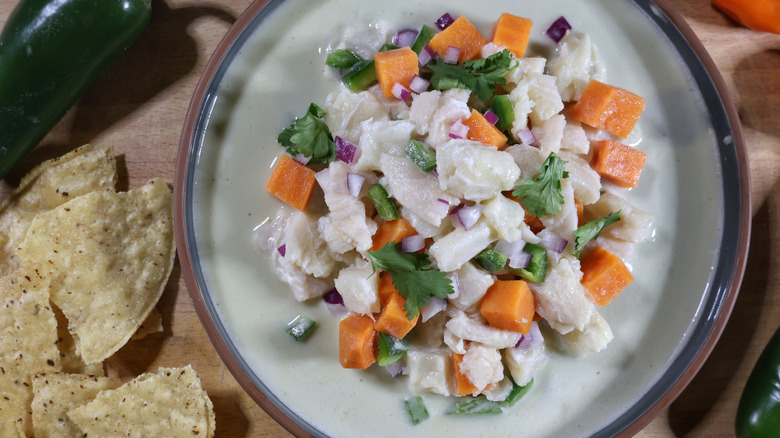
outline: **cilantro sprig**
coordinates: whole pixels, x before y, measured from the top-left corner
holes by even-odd
[[[526,210],[532,215],[538,217],[549,215],[556,215],[560,210],[564,200],[561,190],[561,178],[568,178],[568,172],[564,170],[565,161],[556,156],[552,151],[540,168],[540,174],[534,179],[529,179],[524,181],[513,190],[512,195],[519,199]]]
[[[584,224],[576,229],[573,233],[575,237],[575,244],[574,253],[575,257],[579,257],[579,252],[585,245],[599,236],[601,231],[610,225],[620,220],[621,209],[604,217],[595,219]]]
[[[508,49],[485,58],[468,61],[458,64],[448,64],[440,58],[431,61],[427,65],[433,72],[430,82],[434,89],[441,90],[456,88],[470,89],[478,99],[487,100],[494,94],[497,84],[506,84],[505,75],[518,66]]]
[[[307,157],[311,157],[310,163],[327,163],[336,160],[336,147],[328,127],[322,119],[327,113],[316,104],[311,103],[306,114],[302,117],[298,118],[287,128],[282,131],[278,137],[277,141],[286,148],[288,153],[293,156],[300,153]]]
[[[440,270],[430,268],[430,261],[427,254],[415,253],[403,253],[400,249],[400,245],[390,241],[378,250],[368,252],[374,271],[383,270],[391,275],[393,284],[401,296],[407,299],[404,308],[408,319],[411,320],[418,315],[419,309],[429,302],[433,296],[444,298],[454,290],[450,279],[446,278],[446,273]]]

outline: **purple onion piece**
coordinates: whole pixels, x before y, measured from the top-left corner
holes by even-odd
[[[526,241],[520,240],[513,242],[508,242],[504,240],[499,240],[494,248],[495,250],[504,254],[509,258],[509,266],[512,268],[526,268],[531,258],[531,254],[522,250],[525,247]]]
[[[499,118],[492,110],[488,109],[483,116],[491,125],[495,125],[498,122]]]
[[[430,85],[430,81],[427,80],[416,74],[410,81],[410,89],[415,92],[419,94],[427,91]]]
[[[558,235],[547,229],[544,229],[537,235],[541,238],[540,245],[548,249],[549,250],[559,254],[563,252],[567,245],[568,241],[562,237]]]
[[[517,133],[518,141],[526,145],[530,145],[535,144],[537,140],[530,128],[529,128]]]
[[[443,57],[444,62],[450,64],[457,64],[461,53],[461,49],[457,47],[453,46],[449,46],[446,52]]]
[[[286,253],[286,244],[283,244],[277,248],[277,250],[282,257],[285,257]]]
[[[468,134],[469,127],[463,123],[459,117],[456,121],[451,124],[450,128],[449,137],[456,139],[464,139]]]
[[[422,322],[425,322],[440,312],[447,308],[447,300],[436,296],[433,296],[429,302],[420,309],[420,313]]]
[[[460,224],[465,230],[469,230],[473,226],[475,225],[481,216],[483,205],[477,204],[470,206],[465,206],[457,211],[456,215]]]
[[[437,215],[442,217],[447,216],[450,207],[450,203],[446,200],[439,198],[435,204],[432,207],[433,210]]]
[[[411,94],[409,90],[401,84],[397,82],[393,84],[391,91],[394,96],[398,99],[402,101],[406,101]]]
[[[456,272],[450,272],[444,277],[450,279],[453,289],[453,293],[449,294],[447,298],[454,299],[460,297],[460,286],[459,277]]]
[[[533,348],[543,343],[544,339],[537,322],[533,321],[530,326],[529,333],[521,336],[520,340],[515,346],[515,348],[524,349]]]
[[[401,251],[404,253],[410,253],[419,251],[425,247],[425,239],[422,235],[417,234],[406,237],[401,240]]]
[[[520,251],[520,253],[509,259],[509,264],[510,268],[519,269],[523,269],[527,268],[531,261],[533,256],[530,252],[524,251]]]
[[[426,43],[418,56],[418,61],[420,66],[424,66],[434,58],[435,53],[433,49]]]
[[[397,361],[383,367],[390,375],[394,378],[401,374],[403,371],[403,365],[401,361]]]
[[[336,148],[336,155],[338,159],[348,164],[353,164],[355,160],[357,153],[357,146],[339,136],[335,136],[334,141]]]
[[[445,13],[435,21],[435,24],[438,29],[443,30],[450,26],[455,20],[449,13]]]
[[[292,157],[294,160],[304,165],[308,164],[312,157],[310,156],[308,157],[301,153],[299,153]]]
[[[364,184],[366,180],[366,177],[360,174],[352,172],[347,172],[347,188],[350,193],[355,197],[359,197]]]
[[[546,33],[551,39],[557,43],[565,36],[566,32],[572,28],[572,27],[565,18],[561,16],[553,22],[551,26],[547,29]]]
[[[414,42],[418,34],[418,31],[413,29],[402,29],[395,34],[392,39],[392,44],[400,47],[404,47],[411,46]]]
[[[343,305],[344,303],[343,299],[338,290],[334,288],[327,292],[323,295],[323,299],[327,304]]]

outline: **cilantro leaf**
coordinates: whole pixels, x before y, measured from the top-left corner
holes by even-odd
[[[602,230],[612,224],[620,220],[621,209],[616,212],[611,213],[607,216],[590,221],[577,228],[573,233],[575,237],[575,257],[579,257],[580,250],[589,242],[597,238]]]
[[[324,110],[312,102],[307,112],[303,117],[297,119],[287,128],[282,131],[278,137],[277,141],[286,148],[288,153],[293,156],[300,153],[307,157],[312,157],[311,162],[316,163],[320,162],[325,163],[336,160],[336,147],[328,127],[322,119],[326,114]]]
[[[565,161],[556,156],[552,151],[540,168],[540,174],[533,180],[529,179],[524,181],[513,190],[512,194],[521,201],[524,208],[532,215],[538,217],[549,215],[555,215],[559,212],[564,201],[563,195],[561,193],[561,178],[568,178],[568,173],[564,169]]]
[[[428,65],[434,72],[430,80],[433,87],[438,90],[444,90],[452,88],[459,88],[470,89],[479,99],[487,100],[494,94],[496,84],[506,84],[504,76],[518,66],[508,49],[485,58],[464,62],[460,64],[449,64],[440,59],[433,60]]]
[[[450,278],[446,278],[446,273],[437,269],[430,269],[430,261],[427,254],[413,253],[404,253],[400,251],[400,245],[390,241],[377,251],[368,251],[368,255],[375,271],[379,269],[389,273],[392,277],[392,281],[399,294],[407,300],[404,307],[408,319],[411,320],[418,315],[419,309],[429,302],[434,295],[443,298],[454,291]]]

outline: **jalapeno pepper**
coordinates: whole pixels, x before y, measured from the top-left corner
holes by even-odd
[[[11,13],[0,35],[0,178],[4,177],[11,168],[44,138],[54,125],[60,120],[111,61],[134,41],[147,25],[151,16],[151,0],[21,0]]]
[[[738,405],[735,425],[737,438],[762,438],[777,437],[780,432],[780,327],[763,351],[753,369],[747,381]]]

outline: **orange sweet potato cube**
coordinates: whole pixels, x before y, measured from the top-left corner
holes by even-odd
[[[491,41],[496,44],[506,48],[519,58],[523,56],[527,47],[532,26],[532,20],[527,18],[517,16],[507,13],[502,13],[495,25]]]
[[[641,97],[624,89],[606,84],[592,79],[583,92],[581,98],[571,107],[571,117],[594,128],[600,129],[624,138],[629,135],[645,107],[645,100]]]
[[[414,76],[419,74],[419,67],[417,55],[410,47],[404,47],[402,48],[376,53],[374,59],[378,82],[384,96],[389,97],[393,97],[392,89],[396,82],[408,89],[410,83]]]
[[[614,254],[607,250],[600,247],[596,247],[580,259],[583,275],[581,283],[596,304],[602,307],[610,302],[626,287],[633,282],[633,277],[628,268],[622,260]]]
[[[301,211],[305,210],[308,204],[316,182],[314,170],[298,162],[286,155],[281,155],[265,187],[266,191],[291,206]]]
[[[627,188],[636,187],[640,178],[643,167],[648,154],[634,148],[612,140],[603,140],[596,143],[591,164],[594,170],[604,179],[620,187]]]
[[[384,305],[381,313],[374,326],[375,330],[385,333],[398,339],[404,338],[415,326],[419,317],[419,312],[414,318],[409,320],[405,311],[404,306],[406,299],[396,292],[389,297]]]
[[[503,330],[518,332],[528,334],[535,312],[535,300],[525,280],[496,280],[483,297],[479,311],[488,322],[490,326]]]
[[[469,128],[467,138],[474,141],[477,141],[489,146],[493,146],[500,149],[505,145],[508,139],[501,131],[489,122],[485,118],[479,111],[472,109],[470,116],[461,122]]]
[[[444,56],[450,46],[456,47],[461,50],[458,58],[458,62],[468,61],[476,57],[480,54],[482,47],[487,44],[487,40],[480,33],[476,27],[467,19],[462,15],[446,28],[434,36],[429,42],[429,46],[439,55]]]

